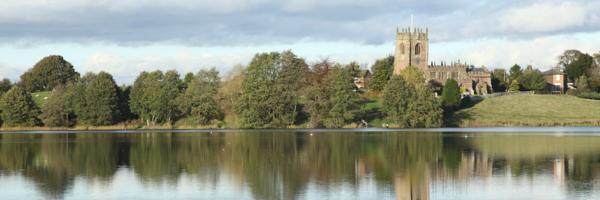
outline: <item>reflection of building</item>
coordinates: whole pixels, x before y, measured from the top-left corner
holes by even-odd
[[[544,73],[546,80],[547,83],[546,90],[550,92],[563,93],[565,92],[567,87],[565,86],[567,85],[566,74],[560,69],[560,65],[558,65],[552,69],[545,72]]]
[[[394,184],[396,197],[396,200],[429,200],[429,193],[430,175],[428,167],[425,167],[428,169],[424,169],[423,173],[415,174],[414,173],[412,177],[410,172],[405,175],[396,176],[394,180]]]
[[[394,74],[399,74],[405,68],[409,66],[413,66],[421,70],[427,80],[434,80],[442,84],[448,79],[455,79],[459,84],[459,86],[464,88],[471,94],[486,94],[491,93],[491,74],[485,67],[477,68],[458,62],[449,64],[443,63],[437,64],[433,63],[429,64],[428,30],[414,29],[407,28],[397,32],[396,37],[396,42],[394,62]]]

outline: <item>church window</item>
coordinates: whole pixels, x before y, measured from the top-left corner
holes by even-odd
[[[420,55],[421,47],[420,43],[417,43],[415,46],[415,55]]]
[[[430,78],[434,79],[437,78],[436,75],[437,77],[436,72],[430,72]]]

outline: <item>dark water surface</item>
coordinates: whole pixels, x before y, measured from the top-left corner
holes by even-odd
[[[600,128],[544,128],[540,129],[450,129],[416,132],[381,132],[377,130],[333,131],[260,131],[200,132],[192,131],[170,132],[84,132],[0,133],[0,199],[239,199],[475,199],[600,199]]]

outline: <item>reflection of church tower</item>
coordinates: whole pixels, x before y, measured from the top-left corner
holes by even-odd
[[[408,66],[412,66],[416,67],[420,69],[424,72],[426,70],[428,62],[428,30],[423,31],[422,29],[414,28],[411,31],[411,28],[406,28],[401,30],[397,30],[396,37],[395,57],[394,64],[394,74],[400,74],[401,70]]]

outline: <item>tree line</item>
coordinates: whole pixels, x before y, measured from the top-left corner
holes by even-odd
[[[0,81],[0,120],[4,127],[24,127],[43,126],[52,127],[103,126],[119,124],[132,124],[142,127],[163,126],[192,126],[242,128],[275,128],[298,127],[331,128],[353,127],[372,121],[383,121],[388,127],[438,127],[443,125],[442,113],[444,108],[452,106],[443,106],[444,99],[435,98],[434,92],[424,84],[423,72],[410,66],[399,76],[392,75],[393,57],[387,57],[376,61],[372,68],[373,76],[368,85],[373,85],[370,93],[359,90],[353,81],[361,74],[360,66],[354,62],[346,65],[325,59],[310,64],[290,51],[257,53],[246,67],[238,67],[224,78],[215,68],[201,70],[194,74],[189,72],[182,77],[176,70],[141,72],[132,85],[118,86],[112,76],[106,72],[79,74],[70,63],[61,56],[53,55],[44,58],[23,74],[18,82],[14,84],[7,80]],[[41,103],[37,103],[32,94],[37,96],[41,92],[51,93]],[[453,97],[460,97],[457,92]]]

